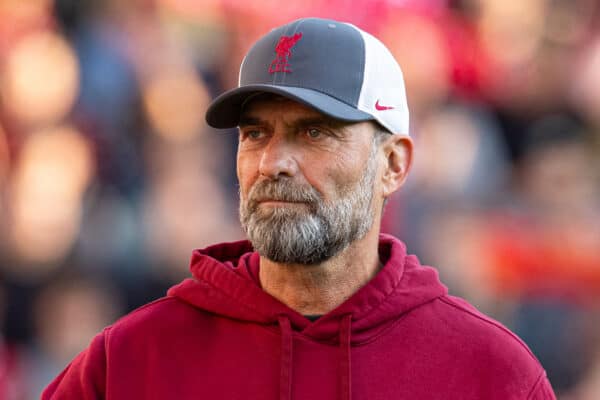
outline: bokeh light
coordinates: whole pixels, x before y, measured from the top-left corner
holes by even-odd
[[[417,150],[423,155],[416,161],[414,178],[419,180],[427,190],[436,192],[440,191],[448,193],[464,191],[473,170],[480,141],[480,137],[477,128],[467,115],[458,111],[447,110],[431,115],[426,119],[421,127]]]
[[[540,44],[543,32],[546,0],[538,0],[522,1],[516,0],[479,0],[480,14],[478,25],[481,42],[485,52],[495,61],[503,67],[512,67],[526,63],[532,60]]]
[[[10,159],[10,155],[8,142],[6,133],[1,124],[0,125],[0,188],[2,188],[7,178],[9,173]]]
[[[6,107],[13,114],[24,123],[30,125],[37,125],[56,122],[64,118],[71,108],[78,93],[78,82],[79,76],[77,60],[72,48],[64,38],[54,32],[42,32],[29,35],[19,41],[8,55],[4,70],[2,82]]]
[[[590,119],[594,121],[600,126],[600,91],[600,37],[581,58],[580,63],[573,68],[574,74],[571,89],[569,94],[572,102],[579,109]]]
[[[16,254],[23,260],[46,265],[59,260],[67,254],[77,235],[81,214],[81,200],[93,170],[92,155],[88,144],[79,132],[70,127],[60,127],[33,133],[25,142],[16,170],[10,193],[9,204],[12,213],[11,236]]]
[[[145,108],[150,122],[157,133],[168,140],[183,141],[188,140],[200,134],[204,121],[204,113],[208,105],[210,98],[204,85],[193,70],[189,68],[179,68],[175,70],[162,70],[148,81],[143,89],[143,96]]]
[[[444,99],[449,89],[449,83],[450,69],[447,50],[440,28],[430,19],[421,16],[408,13],[401,13],[388,22],[381,31],[381,39],[389,48],[392,53],[402,66],[411,114],[420,115],[422,111]]]
[[[217,156],[211,146],[211,141],[184,143],[166,143],[159,141],[154,141],[149,144],[149,158],[156,169],[144,206],[145,239],[154,259],[164,260],[165,264],[175,269],[162,272],[168,276],[180,277],[187,275],[189,252],[190,247],[200,247],[208,245],[218,238],[224,240],[240,236],[240,231],[232,228],[233,224],[227,222],[233,219],[228,212],[228,200],[211,166],[213,157]]]
[[[60,363],[66,363],[79,353],[80,349],[88,344],[89,339],[117,316],[121,306],[118,294],[113,292],[112,288],[97,282],[80,278],[72,278],[67,281],[58,281],[41,293],[36,302],[36,326],[40,339],[38,343],[43,351]]]
[[[0,25],[0,52],[4,49],[13,45],[13,41],[23,35],[40,28],[48,25],[51,20],[50,16],[52,4],[52,0],[31,0],[27,1],[15,0],[0,0],[0,21],[3,21]]]

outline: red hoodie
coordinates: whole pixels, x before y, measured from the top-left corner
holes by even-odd
[[[263,291],[258,280],[259,258],[248,242],[220,244],[193,253],[191,268],[193,277],[170,289],[167,296],[134,311],[103,331],[45,390],[41,399],[274,399],[371,399],[536,399],[555,399],[541,366],[524,343],[499,323],[483,315],[462,300],[449,296],[433,268],[420,266],[416,257],[407,254],[403,243],[389,236],[381,235],[379,253],[386,265],[372,280],[336,309],[312,322]]]

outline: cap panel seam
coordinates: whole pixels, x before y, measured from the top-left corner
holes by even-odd
[[[363,80],[363,85],[361,89],[361,95],[357,104],[357,108],[372,115],[374,119],[384,126],[388,130],[392,131],[391,126],[378,115],[374,113],[367,101],[370,96],[368,85],[370,83],[370,75],[366,72],[374,73],[372,71],[367,71],[367,66],[365,61],[365,76]],[[379,68],[379,63],[378,55],[377,49],[373,48],[365,32],[360,31],[361,35],[365,44],[365,60],[368,55],[373,58],[371,63],[373,68]],[[377,75],[382,72],[378,70],[373,74]]]
[[[354,25],[349,23],[343,23],[352,28],[358,35],[360,39],[360,44],[362,47],[362,57],[360,69],[362,74],[361,84],[357,88],[353,93],[353,97],[357,99],[355,108],[358,108],[360,99],[364,86],[366,79],[366,72],[365,70],[367,53],[366,44],[365,40],[360,29]]]

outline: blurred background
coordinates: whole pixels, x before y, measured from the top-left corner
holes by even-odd
[[[257,38],[275,26],[303,16],[320,16],[349,21],[384,40],[404,69],[411,113],[411,131],[416,143],[416,161],[408,184],[388,204],[383,228],[403,239],[424,264],[436,265],[452,294],[462,296],[518,333],[541,360],[560,399],[600,399],[600,4],[595,0],[315,0],[299,2],[264,0],[0,0],[0,400],[34,399],[99,330],[140,305],[165,294],[166,288],[188,276],[188,262],[192,249],[244,237],[237,222],[237,186],[235,176],[236,132],[218,133],[204,125],[204,112],[211,97],[235,85],[242,55]]]

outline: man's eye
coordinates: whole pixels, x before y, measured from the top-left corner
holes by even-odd
[[[247,138],[256,140],[262,137],[262,131],[257,129],[253,129],[249,130],[243,131],[243,135],[242,133],[243,138]]]
[[[316,128],[308,128],[307,130],[307,134],[310,138],[314,139],[319,138],[323,135],[323,132],[320,130]]]

